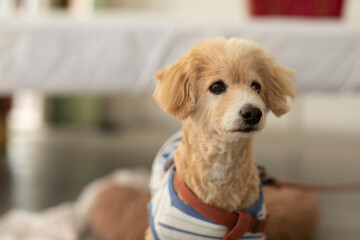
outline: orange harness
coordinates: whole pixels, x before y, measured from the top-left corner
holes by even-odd
[[[174,173],[174,183],[176,188],[187,204],[194,208],[198,212],[210,220],[216,223],[227,227],[227,232],[223,239],[224,240],[237,240],[241,238],[246,232],[259,233],[264,233],[269,217],[269,216],[262,220],[252,218],[251,214],[240,211],[234,213],[228,212],[223,210],[207,204],[201,201],[185,183],[178,178],[177,173],[175,168]]]

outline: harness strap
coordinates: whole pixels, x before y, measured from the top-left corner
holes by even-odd
[[[176,188],[181,195],[184,200],[188,204],[198,212],[210,220],[216,223],[227,227],[227,232],[222,240],[237,240],[241,238],[246,232],[259,233],[264,233],[266,225],[268,221],[268,215],[264,220],[260,220],[252,218],[251,214],[240,211],[238,211],[235,213],[228,212],[213,206],[207,204],[201,201],[185,183],[178,178],[177,173],[175,168],[174,173],[174,183]]]

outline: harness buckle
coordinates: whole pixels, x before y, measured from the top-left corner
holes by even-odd
[[[261,224],[261,220],[256,220],[256,222],[252,230],[250,231],[253,233],[257,233],[258,230]]]

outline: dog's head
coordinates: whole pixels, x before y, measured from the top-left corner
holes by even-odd
[[[266,115],[270,109],[277,117],[289,111],[288,99],[293,99],[295,94],[290,80],[294,79],[292,70],[274,62],[275,57],[270,54],[251,41],[232,38],[228,40],[221,38],[199,43],[191,49],[180,59],[171,65],[157,72],[155,77],[158,81],[154,94],[155,99],[162,109],[177,118],[182,119],[190,118],[204,131],[216,134],[227,139],[235,139],[252,135],[264,127]]]

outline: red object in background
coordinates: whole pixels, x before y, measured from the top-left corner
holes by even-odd
[[[255,16],[277,15],[296,16],[321,17],[340,17],[344,0],[249,0],[250,6],[251,14]]]

